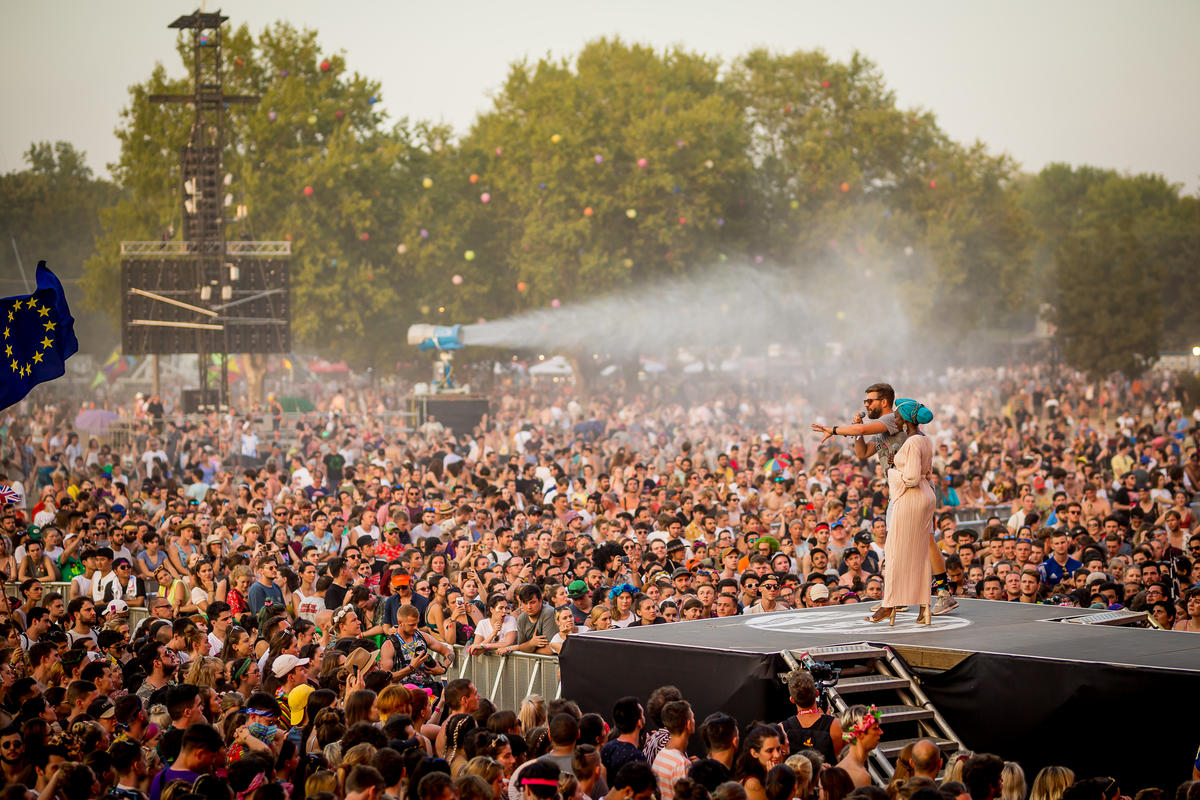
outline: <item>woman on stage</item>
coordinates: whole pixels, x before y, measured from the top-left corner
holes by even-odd
[[[889,530],[885,545],[884,574],[884,591],[882,606],[867,621],[878,622],[888,618],[893,626],[897,606],[920,605],[917,623],[931,625],[930,602],[931,571],[928,548],[936,501],[931,482],[933,446],[917,426],[932,421],[933,415],[929,409],[914,400],[904,400],[897,404],[895,411],[897,421],[909,436],[894,457],[894,464],[887,472],[889,488]]]

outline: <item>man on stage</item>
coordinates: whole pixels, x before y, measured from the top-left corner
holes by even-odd
[[[890,384],[876,383],[866,388],[864,402],[867,422],[862,411],[858,412],[850,425],[824,426],[813,422],[812,429],[823,433],[826,439],[834,435],[853,436],[856,458],[866,459],[877,453],[885,460],[888,468],[892,467],[896,454],[907,439],[907,435],[897,422],[894,415],[895,392]],[[949,591],[946,573],[945,560],[930,530],[929,541],[929,555],[933,575],[934,591],[937,595],[932,611],[933,615],[945,614],[959,605]]]

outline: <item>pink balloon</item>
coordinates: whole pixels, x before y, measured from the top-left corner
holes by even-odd
[[[455,285],[461,285],[463,282],[463,276],[455,274],[457,275],[452,276],[452,283]]]
[[[491,198],[490,193],[485,192],[481,194],[480,199],[482,203],[489,203]]]
[[[551,300],[551,306],[556,309],[560,307],[561,303],[560,302],[557,298]]]
[[[638,159],[637,164],[639,167],[643,168],[647,166],[648,162],[646,158],[643,157]]]

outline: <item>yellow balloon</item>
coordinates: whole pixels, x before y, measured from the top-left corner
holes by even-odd
[[[632,208],[626,210],[626,216],[631,219],[637,218],[637,210]]]
[[[431,188],[433,185],[433,181],[430,177],[425,177],[422,182],[423,188]]]
[[[555,144],[559,143],[562,139],[561,135],[556,133],[551,136],[551,142]]]
[[[476,255],[474,250],[468,250],[464,252],[464,257],[466,261],[473,261]]]

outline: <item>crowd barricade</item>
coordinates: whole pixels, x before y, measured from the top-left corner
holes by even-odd
[[[70,603],[70,583],[59,581],[43,581],[44,593],[57,593],[61,595],[66,605]],[[132,630],[136,627],[138,623],[148,615],[148,610],[144,607],[130,606],[128,619]],[[6,595],[20,599],[20,582],[11,581],[3,583],[3,590]]]
[[[504,656],[490,655],[471,655],[465,646],[455,646],[455,663],[448,671],[447,678],[467,678],[473,683],[481,695],[488,698],[500,709],[517,710],[524,699],[531,695],[539,695],[548,700],[556,699],[562,694],[558,660],[556,656],[522,653],[516,653]]]
[[[978,507],[964,508],[956,508],[952,512],[959,527],[969,527],[982,528],[990,517],[995,516],[1006,522],[1012,514],[1012,504],[996,504],[982,507],[982,512]]]

